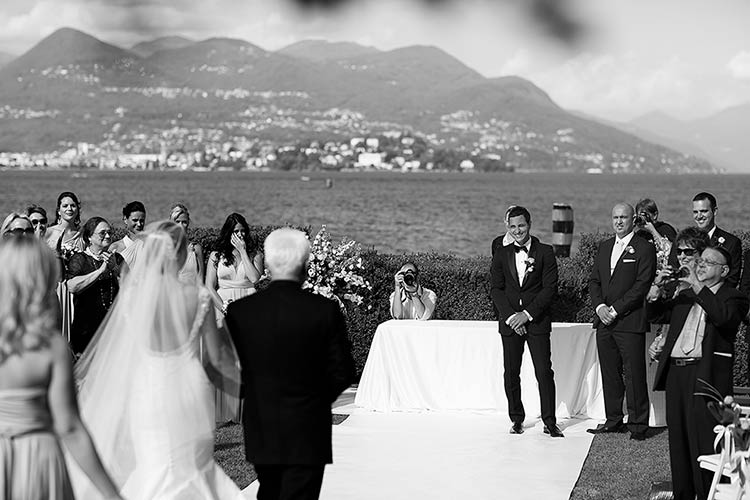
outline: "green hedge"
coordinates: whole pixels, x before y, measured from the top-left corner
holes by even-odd
[[[436,292],[438,298],[435,319],[462,320],[495,320],[490,294],[490,256],[463,258],[438,253],[403,254],[399,255],[379,253],[373,250],[365,250],[362,255],[366,278],[373,286],[361,307],[346,303],[348,325],[358,375],[363,369],[377,325],[389,319],[389,296],[393,289],[393,275],[406,260],[416,262],[420,270],[421,283]],[[558,322],[590,322],[594,314],[588,292],[588,280],[598,242],[612,235],[601,233],[579,234],[578,251],[569,258],[558,259],[559,269],[558,295],[552,306],[552,320]],[[743,325],[737,338],[734,377],[735,385],[749,386],[747,328]],[[218,235],[218,228],[196,228],[190,231],[191,240],[202,243],[206,259]],[[276,226],[251,226],[251,235],[260,243]],[[750,232],[734,231],[741,238],[744,248],[750,249]],[[310,234],[310,227],[301,228]]]

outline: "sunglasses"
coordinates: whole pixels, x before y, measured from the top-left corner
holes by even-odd
[[[704,259],[701,259],[696,263],[700,266],[706,267],[721,266],[728,266],[728,264],[716,262]]]
[[[34,226],[36,226],[40,224],[45,225],[48,223],[47,219],[30,219],[31,224]]]
[[[6,231],[6,234],[11,234],[19,236],[26,235],[30,235],[34,234],[34,229],[32,228],[28,228],[24,229],[20,228],[16,228],[11,230]]]
[[[110,230],[104,230],[106,231],[101,231],[96,233],[100,238],[104,238],[106,236],[110,236],[112,235],[112,231]]]
[[[689,257],[694,256],[697,252],[697,250],[692,248],[677,248],[676,250],[676,254],[678,255],[683,254]]]

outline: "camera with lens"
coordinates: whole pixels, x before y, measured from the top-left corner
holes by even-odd
[[[686,267],[680,267],[680,268],[672,271],[669,276],[672,280],[676,280],[682,278],[688,277],[690,274],[690,270]]]
[[[641,212],[635,216],[635,224],[639,226],[645,226],[646,223],[653,223],[653,221],[652,217],[649,213],[644,211],[645,212]]]
[[[414,286],[416,282],[416,274],[413,270],[409,269],[399,274],[403,275],[403,280],[406,285],[409,286]]]

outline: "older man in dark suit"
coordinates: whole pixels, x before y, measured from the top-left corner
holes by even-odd
[[[325,464],[332,463],[331,405],[353,379],[354,371],[344,317],[338,305],[333,301],[301,289],[311,246],[303,233],[289,228],[274,230],[267,238],[264,245],[266,264],[273,278],[267,289],[231,303],[227,310],[226,321],[236,346],[241,364],[245,396],[243,418],[246,458],[255,468],[259,480],[258,500],[317,499],[320,492]]]
[[[697,461],[697,456],[713,453],[714,427],[717,423],[707,409],[707,398],[696,394],[707,390],[697,379],[704,380],[724,396],[733,392],[733,360],[735,336],[740,323],[750,308],[748,298],[728,284],[730,256],[724,247],[710,247],[704,250],[695,267],[686,266],[690,274],[680,280],[690,286],[670,300],[653,304],[654,311],[669,321],[670,326],[663,348],[652,346],[649,354],[659,362],[654,383],[654,390],[666,390],[666,415],[668,430],[674,500],[705,499],[709,492],[712,477],[711,473],[700,468]]]
[[[649,418],[649,405],[645,355],[645,333],[648,327],[645,306],[645,298],[655,275],[656,257],[654,246],[634,233],[634,209],[630,204],[620,203],[612,209],[612,222],[616,236],[600,243],[593,265],[589,285],[591,300],[596,312],[594,324],[604,395],[606,422],[588,431],[594,434],[623,431],[623,399],[627,390],[628,427],[631,432],[631,439],[642,440],[646,438]]]
[[[531,217],[527,209],[517,206],[510,210],[507,224],[509,233],[514,240],[512,244],[498,248],[492,260],[491,273],[491,295],[495,306],[500,313],[499,328],[503,344],[505,389],[510,417],[513,423],[510,433],[519,434],[524,432],[523,424],[525,413],[521,398],[520,372],[524,343],[528,343],[540,392],[541,413],[545,433],[553,437],[564,437],[556,423],[555,410],[555,390],[554,375],[551,364],[551,348],[550,344],[551,324],[549,309],[557,291],[558,271],[553,249],[530,235]]]

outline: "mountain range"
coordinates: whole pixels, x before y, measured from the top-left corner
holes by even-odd
[[[518,169],[577,171],[594,170],[626,172],[709,172],[717,169],[704,159],[658,144],[658,129],[647,137],[561,109],[542,89],[519,77],[486,78],[441,49],[430,46],[412,46],[386,51],[347,42],[302,41],[272,53],[241,39],[219,38],[195,41],[182,37],[163,37],[123,49],[71,28],[61,28],[0,69],[0,151],[48,151],[79,142],[126,150],[155,148],[166,141],[180,140],[173,147],[188,147],[186,137],[198,141],[211,137],[237,141],[259,139],[278,143],[311,140],[334,140],[392,131],[424,136],[434,148],[455,149],[498,155]]]

